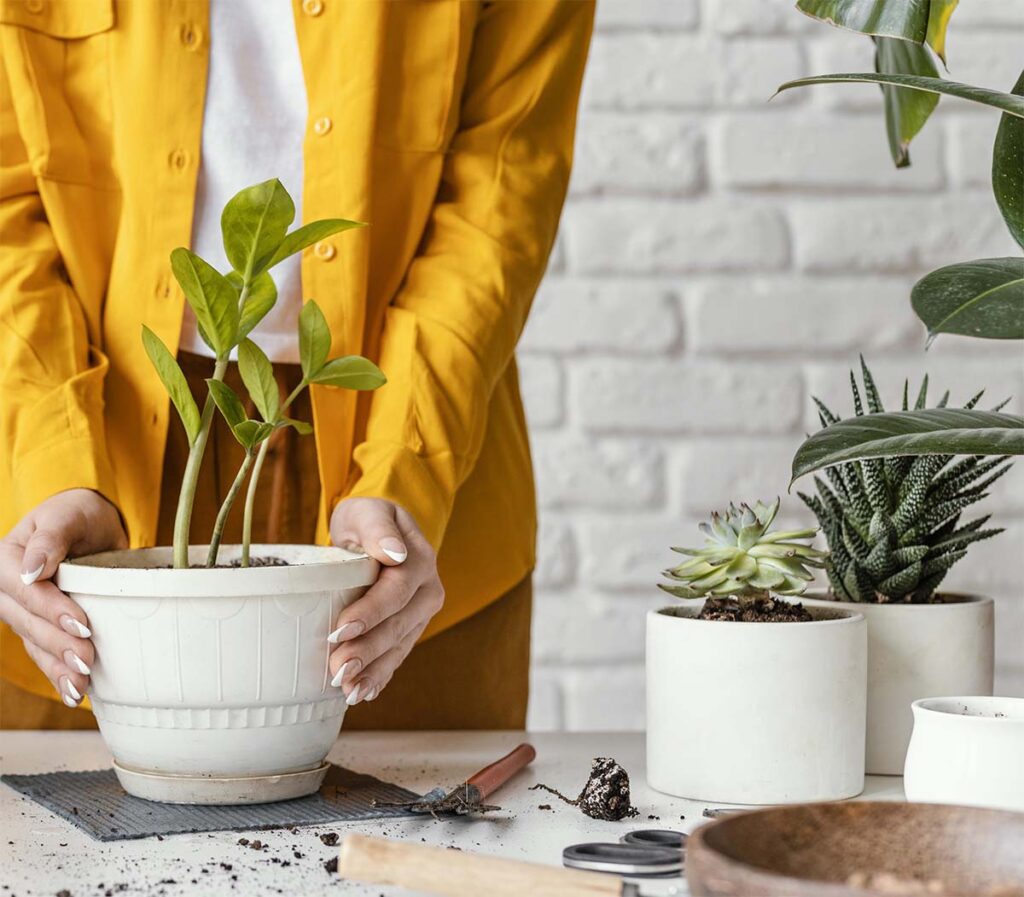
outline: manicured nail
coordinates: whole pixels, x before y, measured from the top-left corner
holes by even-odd
[[[331,682],[332,687],[340,687],[347,672],[357,672],[361,667],[361,662],[357,657],[343,663],[334,677]]]
[[[406,547],[397,539],[389,537],[379,541],[379,547],[389,558],[397,563],[401,563],[405,561],[408,555]]]
[[[343,625],[328,635],[328,642],[334,644],[357,637],[364,631],[365,625],[360,621],[353,621]]]
[[[349,694],[346,699],[346,703],[348,706],[352,706],[356,704],[360,701],[360,694],[362,687],[362,683],[357,683]]]
[[[59,620],[61,627],[70,634],[82,638],[89,638],[92,634],[90,629],[68,614],[60,616]]]
[[[68,695],[63,695],[62,698],[64,704],[69,707],[74,708],[78,707],[79,702],[72,698]]]
[[[29,571],[21,572],[20,577],[24,585],[30,585],[36,582],[44,569],[45,561],[42,561],[36,569]]]
[[[78,691],[69,677],[64,676],[60,678],[61,690],[66,703],[68,703],[68,698],[72,699],[74,703],[68,706],[76,706],[82,699],[82,694]]]
[[[84,675],[91,675],[91,670],[89,666],[71,650],[64,651],[64,658],[66,663],[78,672]]]
[[[379,689],[375,686],[370,689],[363,699],[364,701],[369,702],[373,701],[378,695]]]

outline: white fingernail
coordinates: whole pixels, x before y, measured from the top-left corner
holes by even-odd
[[[408,555],[406,551],[396,551],[381,547],[381,550],[391,559],[397,563],[401,563],[405,561]]]
[[[342,637],[345,630],[351,628],[354,624],[350,622],[343,625],[329,634],[328,639],[327,639],[329,643],[336,644],[342,641]]]
[[[75,635],[81,638],[89,638],[92,634],[90,629],[69,615],[63,615],[60,619],[61,626],[70,634]]]
[[[358,683],[349,694],[346,700],[347,705],[352,706],[358,703],[360,699],[361,683]]]
[[[72,651],[67,651],[65,657],[66,661],[68,659],[68,655],[70,655],[70,665],[74,667],[78,672],[84,675],[91,675],[91,670],[88,665]]]
[[[24,572],[20,574],[21,581],[27,586],[36,582],[44,569],[45,563],[44,561],[37,569],[31,572],[25,573]]]
[[[364,701],[369,702],[373,701],[378,695],[378,689],[375,685],[365,696],[363,699]]]
[[[76,688],[71,680],[65,677],[65,681],[67,694],[77,702],[82,699],[82,695]]]
[[[351,661],[347,661],[341,666],[336,674],[331,681],[331,685],[334,687],[340,687],[344,677],[347,667]]]
[[[72,698],[68,695],[63,695],[62,698],[64,704],[69,707],[74,708],[78,707],[78,701]]]

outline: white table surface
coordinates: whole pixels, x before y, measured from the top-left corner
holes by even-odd
[[[573,843],[598,840],[617,841],[621,834],[640,827],[674,828],[689,832],[701,824],[706,804],[670,797],[649,789],[645,781],[642,733],[591,733],[429,732],[421,733],[343,733],[329,756],[332,761],[423,793],[438,784],[453,786],[526,739],[537,747],[537,760],[493,798],[504,810],[483,818],[436,821],[430,817],[300,827],[295,835],[283,829],[254,833],[223,832],[178,835],[102,844],[7,787],[0,785],[0,897],[54,896],[64,888],[74,897],[101,897],[108,888],[125,895],[304,895],[409,895],[404,889],[341,883],[322,866],[338,849],[323,845],[318,836],[327,831],[364,833],[560,866],[562,848]],[[19,773],[102,768],[110,765],[110,756],[97,732],[0,732],[0,772]],[[589,774],[591,757],[615,757],[631,775],[632,799],[642,815],[619,823],[591,820],[546,792],[526,790],[539,781],[575,796]],[[869,776],[861,799],[903,800],[902,778]],[[682,881],[678,879],[644,882],[644,895],[686,893]],[[237,843],[242,834],[262,840],[270,849],[258,853]],[[537,809],[550,803],[552,811]]]

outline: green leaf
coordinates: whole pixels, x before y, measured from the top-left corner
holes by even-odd
[[[792,464],[792,480],[834,464],[868,458],[935,454],[1014,455],[1024,454],[1024,418],[1008,414],[964,409],[927,409],[929,410],[872,414],[842,420],[808,437],[798,449]]]
[[[282,421],[283,425],[292,427],[301,435],[309,435],[313,433],[313,426],[306,422],[289,418],[283,418]]]
[[[361,356],[345,356],[329,361],[311,378],[311,382],[322,385],[359,390],[373,390],[385,384],[387,379],[375,363]]]
[[[233,426],[232,431],[237,441],[245,448],[247,452],[251,452],[255,447],[269,437],[275,428],[273,424],[246,419]]]
[[[183,423],[190,447],[195,441],[201,427],[200,414],[185,377],[176,360],[157,335],[144,325],[142,337],[145,349]]]
[[[299,349],[301,368],[306,379],[311,380],[323,367],[329,353],[332,339],[327,322],[320,308],[312,299],[304,304],[299,316]]]
[[[777,93],[794,88],[821,84],[844,83],[871,83],[893,85],[902,88],[954,96],[983,105],[994,107],[1016,117],[1024,117],[1024,98],[986,88],[973,86],[940,78],[906,75],[889,75],[873,73],[843,73],[808,77],[787,82],[778,88]]]
[[[233,268],[246,279],[250,280],[261,273],[281,243],[295,216],[295,208],[292,199],[278,179],[272,179],[243,189],[228,201],[222,213],[221,224],[225,253]]]
[[[891,155],[897,168],[909,166],[910,162],[908,148],[911,141],[921,129],[937,105],[940,98],[935,94],[904,90],[887,85],[882,85],[885,115]],[[918,75],[938,77],[939,73],[927,49],[923,46],[908,41],[885,37],[875,38],[876,50],[875,58],[877,71],[886,74]]]
[[[1018,244],[1024,248],[1024,121],[1004,113],[997,132],[993,152],[992,180],[996,201],[1011,233]],[[1024,96],[1024,72],[1022,72],[1012,91],[1016,96]]]
[[[366,223],[339,219],[323,219],[302,226],[287,234],[282,241],[267,263],[266,268],[272,267],[284,259],[333,234],[350,229],[364,227]]]
[[[262,350],[250,340],[245,340],[238,346],[238,361],[240,374],[251,399],[265,421],[270,422],[276,421],[280,408],[280,394],[271,363]]]
[[[243,405],[234,391],[227,385],[221,381],[207,378],[206,382],[213,400],[229,425],[233,429],[247,419]]]
[[[236,292],[230,281],[197,255],[184,248],[177,248],[170,253],[172,270],[196,317],[203,338],[218,357],[226,357],[236,342],[239,323],[239,313]]]
[[[238,333],[238,341],[245,339],[271,309],[275,305],[277,298],[277,289],[269,272],[264,272],[254,279],[250,286],[245,303],[241,311]]]
[[[911,299],[913,309],[928,329],[929,344],[942,332],[991,339],[1024,339],[1024,258],[993,258],[955,264],[941,268],[923,277],[913,288]]]

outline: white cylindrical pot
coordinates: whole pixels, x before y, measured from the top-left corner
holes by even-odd
[[[291,545],[252,545],[252,555],[280,558],[288,565],[213,569],[171,569],[171,548],[107,552],[61,564],[55,582],[86,612],[96,650],[89,693],[94,713],[123,785],[138,796],[192,802],[239,802],[292,797],[315,790],[320,781],[315,774],[337,737],[346,707],[344,693],[330,685],[328,636],[340,610],[363,593],[377,577],[378,562],[339,548]],[[189,780],[234,784],[205,791],[188,785]],[[221,563],[238,559],[239,546],[222,546]],[[192,563],[203,564],[206,548],[190,547]]]
[[[647,779],[652,788],[672,795],[718,803],[767,804],[807,802],[853,797],[863,790],[867,646],[864,617],[844,610],[813,609],[814,622],[736,622],[696,620],[699,605],[650,611],[647,620]]]
[[[904,786],[907,799],[912,801],[988,807],[1024,812],[1024,697],[971,697],[924,698],[913,703],[913,732],[906,760]]]
[[[902,775],[913,724],[911,705],[917,699],[954,694],[992,695],[993,688],[994,658],[994,611],[992,599],[950,594],[942,604],[877,604],[838,602],[813,597],[802,598],[804,605],[847,609],[864,614],[868,628],[868,700],[866,770],[867,774]]]

